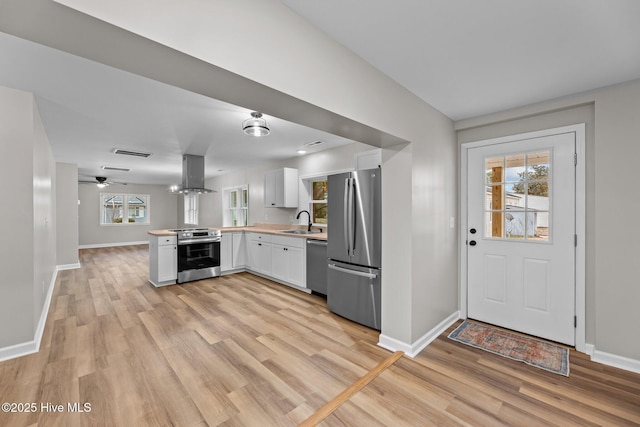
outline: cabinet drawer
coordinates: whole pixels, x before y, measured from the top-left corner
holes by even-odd
[[[166,245],[173,245],[177,244],[177,236],[159,236],[158,239],[158,244],[159,246]]]
[[[250,233],[249,236],[249,240],[252,240],[266,242],[270,243],[272,240],[272,235],[268,234],[256,233]]]
[[[275,235],[273,234],[271,242],[275,244],[291,247],[303,248],[306,240],[305,238],[294,237]]]

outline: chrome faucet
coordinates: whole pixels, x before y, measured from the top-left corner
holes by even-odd
[[[308,226],[307,231],[310,232],[311,230],[312,225],[310,213],[306,210],[302,210],[297,214],[296,219],[299,219],[301,214],[303,213],[307,213],[308,217]]]

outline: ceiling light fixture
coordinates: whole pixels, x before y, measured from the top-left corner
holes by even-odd
[[[300,155],[302,155],[306,153],[306,150],[302,149],[298,149],[297,152]]]
[[[270,131],[269,127],[267,125],[266,120],[262,118],[262,114],[258,112],[252,112],[251,115],[253,117],[242,122],[243,131],[248,135],[253,136],[264,136],[269,135]]]

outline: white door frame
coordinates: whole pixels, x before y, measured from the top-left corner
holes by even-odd
[[[586,254],[585,250],[586,218],[585,124],[580,124],[561,127],[466,143],[461,145],[460,162],[460,234],[460,281],[459,304],[461,318],[467,318],[468,274],[467,261],[467,220],[468,210],[467,201],[468,191],[467,187],[468,153],[469,149],[517,140],[541,137],[562,133],[575,133],[576,141],[576,199],[575,220],[577,239],[575,258],[575,287],[575,313],[577,320],[575,335],[576,350],[585,353],[586,349],[586,333],[585,320],[586,308],[585,304],[586,286]]]

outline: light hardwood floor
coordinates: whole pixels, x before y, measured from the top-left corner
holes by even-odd
[[[392,354],[376,346],[378,333],[329,313],[324,300],[246,273],[155,289],[147,281],[147,246],[81,250],[81,270],[60,271],[39,353],[0,363],[0,401],[37,404],[36,413],[0,413],[0,426],[296,426]],[[640,425],[640,375],[590,362],[587,356],[571,351],[571,377],[559,376],[451,341],[443,334],[414,359],[401,358],[319,424],[325,426],[441,426]],[[67,403],[90,403],[91,412],[69,414]],[[62,404],[65,410],[61,414],[39,410],[43,403]]]

